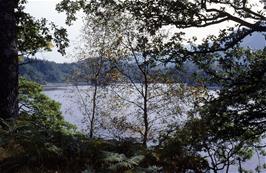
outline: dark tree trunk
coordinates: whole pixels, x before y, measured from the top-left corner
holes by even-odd
[[[92,138],[93,138],[94,132],[94,124],[96,113],[96,103],[97,105],[96,101],[97,97],[98,81],[96,80],[94,87],[94,91],[92,101],[93,105],[92,106],[92,116],[90,122],[90,130],[89,137]]]
[[[143,144],[144,147],[147,147],[148,138],[149,130],[148,112],[148,85],[147,72],[145,68],[145,73],[143,73],[144,77],[144,87],[143,104],[143,113],[144,127]]]
[[[14,117],[18,116],[18,62],[16,44],[16,26],[15,9],[18,4],[18,0],[0,0],[0,117],[5,119]]]
[[[144,129],[143,142],[143,146],[146,147],[147,147],[148,136],[149,128],[148,116],[147,109],[147,101],[148,100],[144,99],[144,112],[143,116],[144,120]]]

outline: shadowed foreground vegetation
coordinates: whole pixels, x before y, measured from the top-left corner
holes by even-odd
[[[177,170],[196,169],[198,170],[207,169],[207,162],[198,155],[194,155],[183,148],[181,142],[178,151],[173,148],[169,148],[167,144],[150,148],[144,148],[142,144],[132,141],[121,141],[97,139],[91,139],[85,135],[78,132],[74,126],[65,122],[59,110],[61,105],[41,93],[42,89],[40,85],[20,78],[20,102],[21,106],[19,119],[15,120],[1,120],[0,141],[0,172],[57,172],[113,172],[160,172],[162,169],[171,171],[175,169]],[[173,145],[170,141],[169,146]],[[175,155],[173,151],[177,152]]]

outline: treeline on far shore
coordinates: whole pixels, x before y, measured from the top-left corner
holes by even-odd
[[[81,62],[67,63],[58,63],[51,61],[36,59],[26,59],[27,63],[20,65],[19,70],[19,74],[29,80],[31,80],[44,85],[48,84],[63,83],[75,83],[83,85],[86,84],[90,84],[94,82],[91,80],[84,80],[84,78],[73,77],[78,70],[80,74],[81,73],[85,73],[89,76],[92,72],[93,69],[88,69],[84,70],[85,68],[89,68],[84,65],[88,63]],[[207,76],[202,72],[191,62],[186,62],[188,63],[184,63],[183,67],[179,67],[177,68],[174,64],[166,66],[156,67],[158,68],[153,69],[153,74],[157,76],[162,76],[161,81],[159,77],[157,82],[164,83],[166,79],[177,83],[181,82],[185,83],[189,85],[196,85],[195,76],[196,75],[203,77]],[[123,66],[128,72],[132,79],[137,83],[142,80],[138,78],[142,75],[137,74],[138,70],[136,70],[137,66],[134,64],[122,62]],[[110,70],[111,66],[110,63],[105,63],[107,74]],[[114,83],[115,82],[119,82],[119,79],[116,79],[108,82]],[[85,61],[94,61],[96,60],[91,58]],[[209,84],[213,87],[214,85]],[[179,69],[182,68],[182,70]]]

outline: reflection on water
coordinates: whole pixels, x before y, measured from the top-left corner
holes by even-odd
[[[56,86],[44,86],[44,93],[52,99],[60,103],[61,103],[61,111],[65,119],[66,120],[73,124],[75,124],[79,129],[83,129],[84,128],[84,124],[82,123],[83,117],[83,116],[77,104],[78,104],[78,98],[76,97],[74,97],[78,94],[74,92],[77,91],[71,86],[60,86],[54,85]]]
[[[63,115],[65,119],[71,123],[75,124],[81,130],[85,129],[86,125],[83,123],[84,119],[82,112],[80,108],[80,104],[77,90],[73,86],[69,85],[61,84],[58,84],[54,85],[44,86],[44,93],[52,99],[57,101],[61,103],[61,110]],[[258,157],[259,156],[255,153],[252,159],[244,163],[243,163],[242,167],[248,170],[255,170],[255,169],[260,163],[262,167],[265,162],[266,162],[266,158],[262,156]],[[236,167],[231,167],[229,172],[232,173],[239,173],[237,165]],[[79,88],[88,89],[88,90],[92,89],[91,86],[82,86]],[[227,171],[223,170],[218,173],[224,173]],[[266,173],[266,171],[261,171],[261,173]]]

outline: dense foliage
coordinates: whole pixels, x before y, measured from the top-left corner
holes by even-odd
[[[219,65],[221,70],[216,72],[214,77],[212,78],[221,84],[221,90],[218,91],[219,97],[212,97],[203,108],[204,108],[201,113],[208,121],[211,127],[217,131],[217,135],[230,138],[241,136],[245,136],[246,138],[259,136],[265,132],[265,127],[266,93],[265,89],[266,69],[265,67],[266,63],[266,49],[254,52],[253,50],[237,49],[238,50],[228,51],[224,57],[218,56]]]

